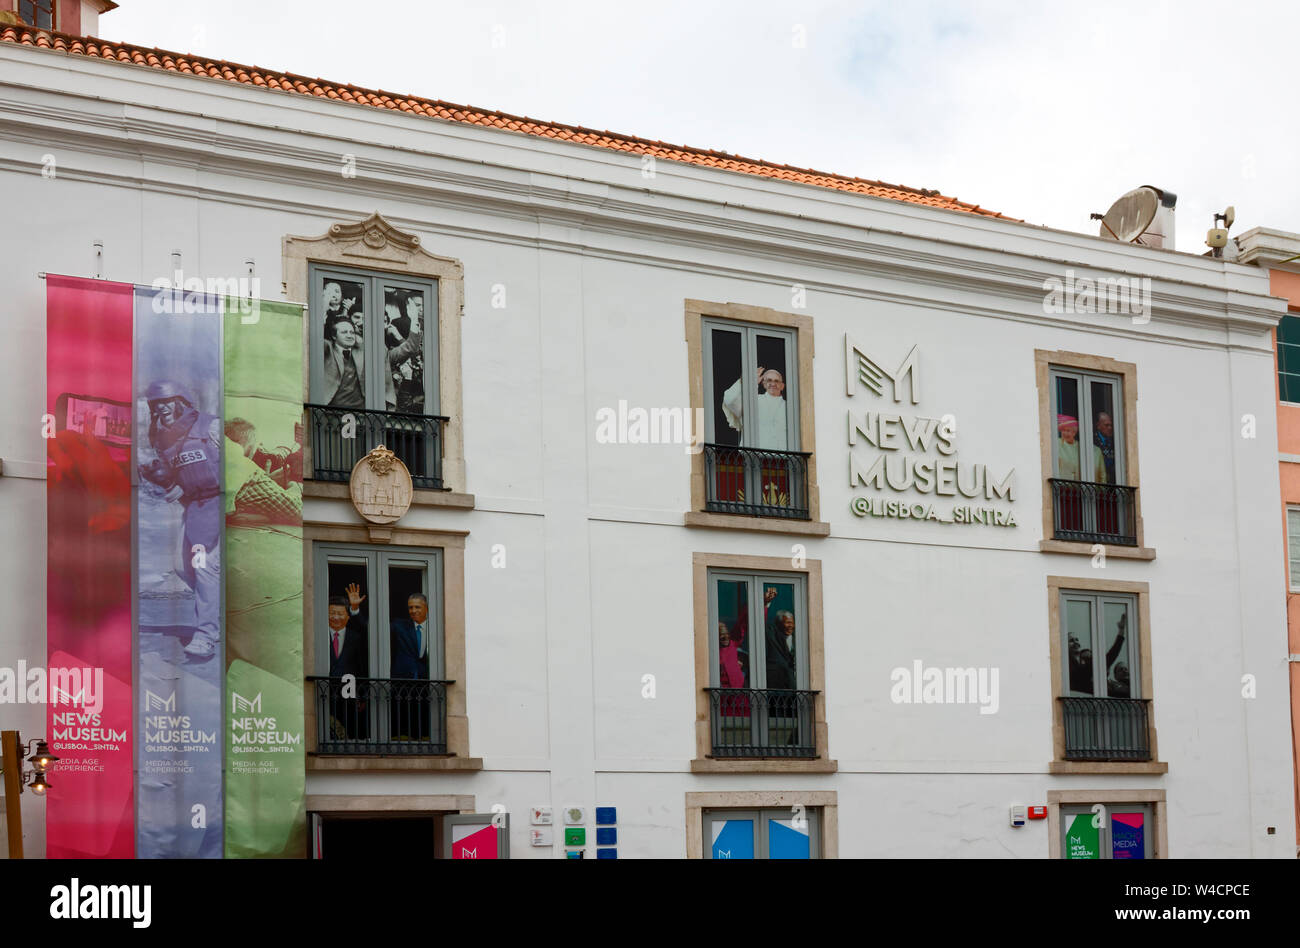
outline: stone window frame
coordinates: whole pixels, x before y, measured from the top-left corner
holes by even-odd
[[[313,551],[315,542],[359,545],[374,544],[441,549],[443,566],[443,641],[445,674],[452,683],[446,690],[447,755],[318,755],[315,691],[304,682],[304,704],[307,740],[307,771],[475,771],[483,769],[482,759],[470,756],[469,727],[466,705],[465,539],[469,532],[312,521],[305,521],[302,535],[309,555],[304,557],[303,652],[304,678],[314,675],[316,638],[313,633],[314,589]]]
[[[1168,859],[1167,803],[1165,789],[1120,789],[1111,788],[1103,790],[1085,790],[1081,789],[1051,790],[1047,791],[1048,823],[1048,858],[1061,860],[1061,805],[1103,803],[1109,809],[1111,804],[1152,804],[1154,813],[1155,833],[1153,843],[1154,859]]]
[[[1124,445],[1127,486],[1136,487],[1135,502],[1136,547],[1105,545],[1105,554],[1110,557],[1153,560],[1157,551],[1145,546],[1139,466],[1137,418],[1137,367],[1135,363],[1122,362],[1105,357],[1065,351],[1034,349],[1039,408],[1039,423],[1043,500],[1042,514],[1043,534],[1038,548],[1043,552],[1093,555],[1094,542],[1056,540],[1050,480],[1053,476],[1056,425],[1051,417],[1051,368],[1105,373],[1120,377],[1124,409]]]
[[[689,763],[692,773],[730,774],[747,773],[835,773],[839,763],[829,758],[828,729],[826,718],[824,627],[821,560],[807,559],[803,567],[792,567],[790,558],[711,553],[693,553],[694,652],[695,666],[695,758]],[[707,690],[710,685],[710,634],[710,629],[708,576],[710,569],[733,569],[796,574],[803,574],[807,591],[809,689],[818,692],[814,699],[813,724],[818,757],[814,759],[768,758],[722,759],[712,757],[710,706]]]
[[[709,318],[772,326],[795,331],[796,336],[797,376],[798,383],[800,450],[808,453],[809,520],[803,521],[706,511],[705,463],[702,450],[691,454],[690,509],[685,515],[685,524],[689,527],[733,529],[820,537],[830,535],[830,525],[820,520],[815,429],[813,366],[814,352],[813,321],[810,315],[781,312],[770,308],[738,303],[719,303],[687,298],[685,302],[685,334],[687,345],[689,392],[691,418],[702,417],[706,409],[704,387],[703,344],[703,320]],[[701,431],[696,433],[702,441],[705,434]]]
[[[1051,664],[1052,735],[1053,757],[1048,767],[1051,774],[1163,774],[1168,772],[1168,763],[1159,760],[1155,715],[1150,617],[1150,592],[1149,583],[1062,576],[1047,576],[1047,587],[1049,602],[1049,660]],[[1152,759],[1148,761],[1085,761],[1065,759],[1064,717],[1061,699],[1063,693],[1062,668],[1062,630],[1060,608],[1060,593],[1073,590],[1088,593],[1111,593],[1133,595],[1137,601],[1140,694],[1149,699],[1148,738]]]
[[[287,298],[305,304],[310,300],[308,274],[310,264],[345,267],[418,280],[437,280],[439,412],[449,419],[442,431],[442,471],[445,490],[413,490],[413,506],[425,505],[467,509],[474,507],[474,496],[467,493],[464,451],[461,351],[461,320],[463,313],[464,287],[463,264],[457,259],[432,255],[420,247],[420,236],[399,230],[377,212],[359,222],[334,222],[326,233],[316,237],[284,236],[282,243],[282,285]],[[304,496],[348,499],[348,484],[304,481]],[[310,403],[311,341],[311,318],[304,318],[303,404]],[[305,468],[311,470],[311,445],[305,444]]]
[[[685,793],[686,853],[687,859],[704,859],[702,812],[707,809],[738,809],[791,808],[796,805],[820,808],[821,814],[821,859],[838,859],[838,813],[837,790],[761,791],[694,791]]]

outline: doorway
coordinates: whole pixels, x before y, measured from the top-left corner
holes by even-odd
[[[381,854],[416,859],[441,858],[442,844],[441,813],[389,815],[370,813],[312,813],[311,818],[312,832],[310,841],[312,858],[334,860],[355,860],[357,864],[366,865],[366,858]]]

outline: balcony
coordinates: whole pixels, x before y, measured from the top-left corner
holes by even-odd
[[[1136,515],[1136,487],[1084,482],[1051,478],[1054,533],[1055,539],[1125,546],[1137,546]]]
[[[808,462],[811,453],[770,450],[705,443],[703,447],[705,468],[706,510],[711,512],[801,520],[809,520]]]
[[[444,416],[417,415],[382,411],[342,408],[308,404],[306,408],[310,435],[312,470],[308,476],[313,480],[348,482],[355,464],[372,449],[381,444],[393,451],[408,468],[415,488],[442,490],[442,429],[449,419]]]
[[[713,758],[814,758],[818,757],[813,722],[816,691],[796,690],[708,688]]]
[[[1149,726],[1149,699],[1078,697],[1060,697],[1063,707],[1065,746],[1064,757],[1068,760],[1109,761],[1150,761]]]
[[[344,755],[444,755],[448,754],[446,720],[448,681],[400,679],[355,679],[355,697],[343,697],[344,681],[338,678],[312,677],[307,680],[315,690],[317,730],[317,753]]]

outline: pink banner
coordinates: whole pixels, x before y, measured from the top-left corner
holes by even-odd
[[[51,678],[64,686],[48,690],[48,740],[60,763],[52,770],[47,802],[47,855],[52,858],[132,858],[134,852],[132,717],[131,527],[132,349],[133,286],[52,275],[47,278],[47,410],[54,419],[48,443],[47,523],[48,531],[47,649]]]

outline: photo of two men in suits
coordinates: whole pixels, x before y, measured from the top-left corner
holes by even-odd
[[[331,596],[328,603],[329,697],[329,731],[332,740],[366,740],[369,736],[370,699],[368,613],[362,606],[367,597],[361,593],[359,584],[353,583],[346,588],[347,596]],[[431,702],[427,684],[405,684],[406,680],[424,681],[429,679],[431,649],[436,648],[427,597],[422,593],[413,593],[407,600],[408,618],[393,620],[390,624],[390,680],[388,696],[389,732],[392,740],[426,741],[431,739]],[[350,688],[343,678],[354,675],[355,681]]]

